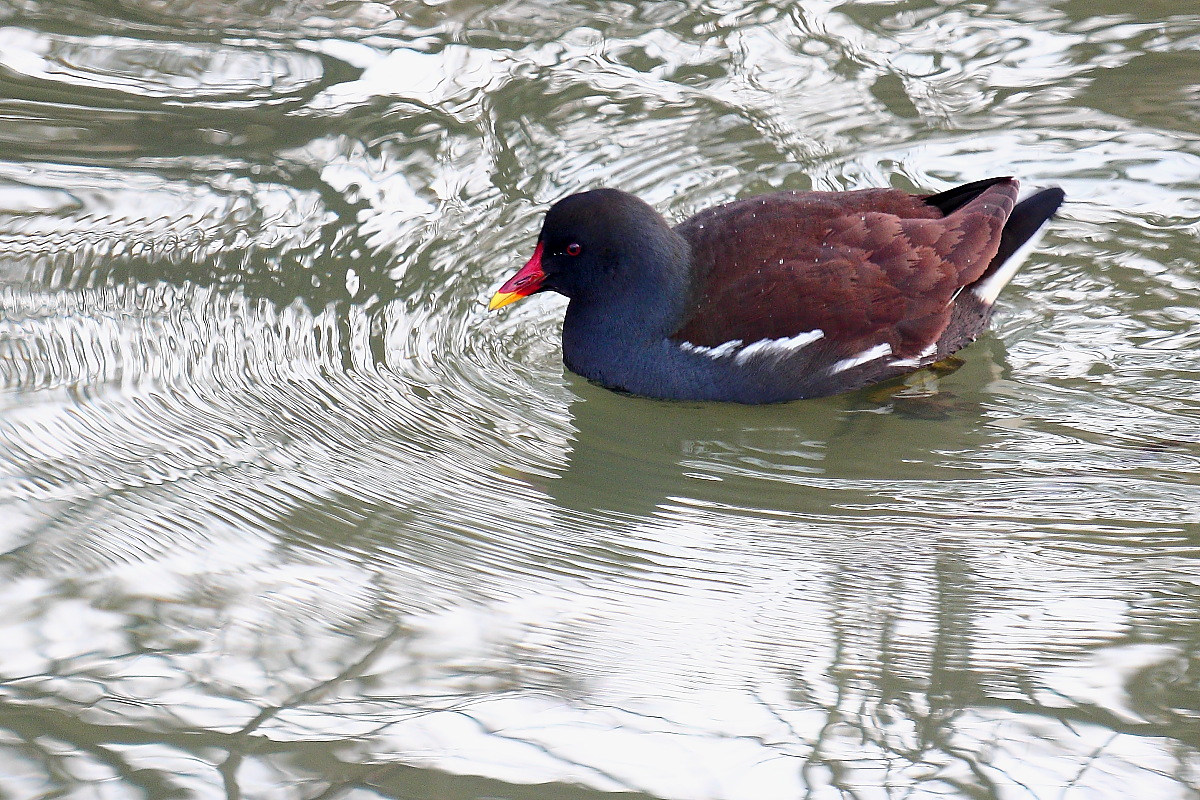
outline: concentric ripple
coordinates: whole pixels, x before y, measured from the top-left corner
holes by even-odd
[[[266,51],[108,36],[90,37],[55,35],[17,27],[0,27],[0,68],[29,80],[72,85],[92,93],[115,92],[141,99],[152,98],[195,102],[236,101],[239,105],[256,104],[277,96],[298,92],[322,78],[323,71],[319,58],[309,54]]]

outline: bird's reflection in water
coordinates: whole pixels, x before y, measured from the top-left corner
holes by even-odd
[[[566,466],[559,479],[542,485],[561,509],[573,512],[606,511],[633,518],[649,517],[666,502],[678,498],[714,505],[773,511],[827,513],[830,497],[826,491],[798,491],[800,487],[835,489],[907,475],[910,479],[951,479],[959,472],[944,465],[937,453],[971,447],[992,433],[986,430],[989,385],[1004,371],[1003,344],[990,335],[956,359],[881,386],[841,396],[767,406],[657,401],[616,394],[564,372],[577,398],[569,407],[576,432]]]

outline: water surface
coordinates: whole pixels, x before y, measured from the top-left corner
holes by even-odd
[[[336,2],[0,0],[0,796],[8,798],[595,798],[616,792],[655,798],[1195,798],[1200,796],[1200,264],[1200,15],[1183,3],[1082,0],[979,2]],[[530,254],[545,206],[570,192],[606,184],[636,192],[675,220],[717,202],[775,189],[891,187],[928,191],[1003,173],[1067,190],[1069,204],[1005,295],[991,333],[962,353],[959,368],[848,396],[763,408],[650,401],[611,394],[564,371],[557,346],[563,301],[543,295],[489,316],[485,299]]]

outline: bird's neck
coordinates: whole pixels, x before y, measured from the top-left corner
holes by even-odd
[[[621,351],[630,348],[642,348],[664,339],[679,328],[693,301],[689,249],[685,240],[666,228],[658,235],[643,241],[633,262],[621,265],[613,274],[618,277],[594,287],[588,292],[570,299],[564,322],[564,351],[568,353],[578,348],[594,352],[605,349]]]

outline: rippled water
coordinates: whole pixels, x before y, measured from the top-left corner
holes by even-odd
[[[619,791],[660,798],[1197,798],[1200,792],[1200,15],[1186,3],[1085,0],[962,2],[442,2],[0,0],[0,796],[7,798],[245,797],[586,798]],[[488,316],[485,299],[530,253],[545,205],[570,192],[606,183],[636,192],[675,219],[717,202],[779,188],[944,187],[998,173],[1065,187],[1069,201],[1038,254],[1004,294],[993,332],[962,353],[958,370],[913,376],[907,388],[762,408],[653,402],[611,394],[563,371],[557,346],[562,300],[543,296]]]

